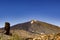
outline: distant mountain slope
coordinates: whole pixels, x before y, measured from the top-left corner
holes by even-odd
[[[48,34],[49,33],[59,33],[60,31],[60,27],[50,24],[43,22],[35,20],[31,20],[31,21],[19,24],[15,25],[11,27],[11,30],[16,30],[14,29],[18,30],[22,30],[27,31],[31,33],[37,34],[44,33]]]

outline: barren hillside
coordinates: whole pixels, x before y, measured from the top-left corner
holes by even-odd
[[[33,37],[37,36],[42,33],[46,34],[59,33],[60,31],[60,27],[53,25],[48,23],[35,20],[31,20],[31,21],[23,23],[18,24],[11,26],[11,32],[12,34],[15,33],[21,36],[22,37]],[[0,31],[4,32],[1,30],[5,30],[3,29],[4,28],[0,29]]]

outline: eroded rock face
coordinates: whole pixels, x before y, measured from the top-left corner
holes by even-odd
[[[10,23],[9,22],[5,22],[5,28],[4,28],[6,32],[4,33],[7,35],[11,34],[10,33]]]

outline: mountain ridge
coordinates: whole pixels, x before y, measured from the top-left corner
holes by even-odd
[[[60,33],[60,27],[53,25],[45,22],[34,20],[33,20],[26,22],[17,24],[10,27],[10,31],[13,35],[14,33],[24,38],[26,37],[26,38],[30,37],[34,38],[32,37],[36,37],[40,35],[41,34],[53,34]],[[0,28],[0,33],[4,33],[4,28]]]
[[[53,33],[60,32],[60,27],[47,23],[35,20],[31,20],[31,21],[19,24],[12,26],[11,29],[17,29],[22,30],[20,29],[24,30],[34,33]]]

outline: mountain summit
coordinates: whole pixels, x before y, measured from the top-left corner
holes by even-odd
[[[24,38],[33,37],[31,38],[39,36],[41,34],[53,34],[60,33],[60,27],[54,25],[44,22],[36,20],[32,20],[24,23],[21,23],[11,26],[10,31],[12,34],[17,34],[22,37]],[[0,28],[0,32],[2,32],[3,31],[4,33],[4,28]]]
[[[43,22],[36,20],[31,20],[31,21],[19,24],[17,24],[11,27],[12,30],[16,29],[17,30],[23,30],[36,34],[44,33],[48,34],[53,33],[59,33],[60,32],[60,28],[57,26],[44,22]]]

